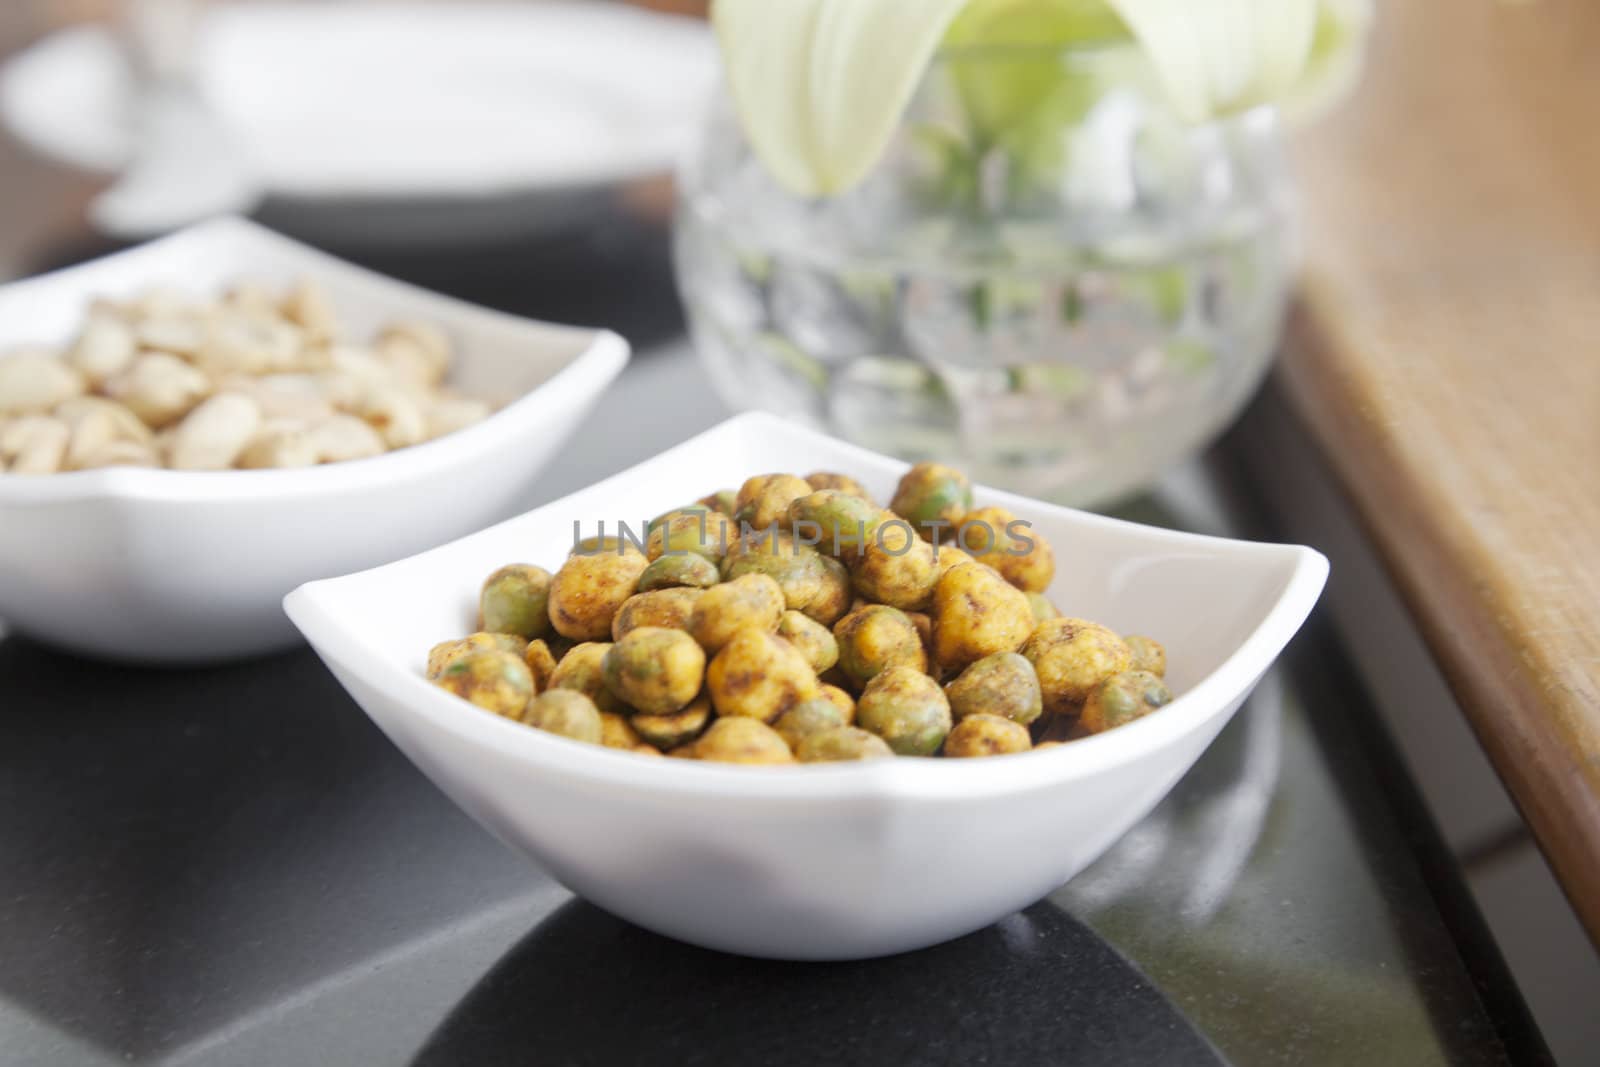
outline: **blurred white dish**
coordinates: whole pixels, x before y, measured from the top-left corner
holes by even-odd
[[[647,928],[700,945],[752,955],[796,959],[861,958],[919,948],[978,929],[1041,897],[1079,872],[1149,811],[1211,742],[1302,623],[1326,581],[1327,560],[1309,548],[1230,541],[1129,524],[980,488],[977,501],[1005,505],[1052,539],[1061,567],[1050,596],[1073,613],[1165,641],[1175,703],[1131,725],[1046,752],[977,760],[892,759],[855,764],[747,767],[643,757],[570,741],[480,711],[427,683],[421,671],[429,646],[471,630],[478,582],[493,569],[512,560],[554,564],[570,550],[575,519],[591,534],[599,520],[632,522],[762,471],[831,469],[853,474],[885,500],[905,465],[770,416],[750,413],[605,481],[478,534],[386,567],[302,587],[285,600],[288,613],[344,686],[403,752],[478,821],[592,902]]]
[[[200,89],[272,193],[295,198],[404,198],[481,196],[614,182],[667,171],[694,130],[716,74],[716,51],[705,24],[609,3],[544,2],[527,4],[454,2],[446,4],[241,4],[220,6],[207,14],[200,36],[196,78]],[[88,169],[111,172],[123,168],[133,156],[129,71],[111,32],[89,26],[57,33],[12,59],[0,73],[0,116],[19,137],[47,156]]]
[[[436,322],[452,336],[458,355],[451,382],[471,394],[509,402],[486,421],[430,442],[365,460],[294,470],[199,472],[121,467],[41,476],[0,475],[0,616],[16,631],[90,655],[151,662],[205,661],[264,652],[296,642],[280,604],[285,593],[306,581],[404,556],[503,518],[629,358],[627,343],[611,332],[541,324],[450,299],[365,271],[238,219],[202,224],[137,249],[0,288],[0,351],[30,343],[61,344],[72,338],[92,297],[127,297],[156,285],[209,294],[242,277],[280,283],[308,276],[323,284],[352,335],[365,336],[382,322],[406,315]]]

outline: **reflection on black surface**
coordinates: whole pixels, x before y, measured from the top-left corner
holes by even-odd
[[[194,672],[133,670],[75,660],[21,639],[0,640],[0,1064],[85,1064],[84,1047],[105,1048],[107,1062],[378,1064],[406,1061],[437,1022],[420,1063],[759,1062],[1218,1063],[1196,1030],[1241,1064],[1444,1064],[1549,1062],[1481,933],[1468,937],[1439,909],[1466,893],[1414,797],[1402,806],[1373,772],[1374,752],[1394,756],[1326,630],[1313,625],[1297,641],[1281,679],[1273,676],[1154,814],[1054,897],[1140,965],[1138,973],[1074,920],[1040,906],[957,943],[897,959],[850,965],[783,965],[718,956],[662,940],[579,904],[550,915],[562,896],[544,876],[470,824],[366,720],[309,651]],[[1215,530],[1202,512],[1143,503],[1139,518]],[[42,1043],[19,1051],[3,1028],[19,1018],[24,1041],[38,1022]],[[604,411],[589,428],[610,428],[618,415]]]
[[[510,951],[446,1019],[414,1061],[417,1067],[504,1062],[509,1049],[523,1049],[529,1062],[561,1064],[618,1063],[803,1064],[1042,1063],[1205,1065],[1223,1062],[1149,980],[1084,925],[1048,903],[1036,905],[987,929],[929,950],[859,963],[801,964],[756,960],[699,949],[642,930],[579,900],[558,910]]]
[[[435,919],[472,911],[539,882],[525,864],[488,840],[413,770],[367,721],[308,649],[227,666],[184,670],[139,669],[81,660],[13,636],[0,643],[0,996],[25,1005],[53,1024],[107,1048],[138,1058],[181,1044],[413,934],[421,914]]]

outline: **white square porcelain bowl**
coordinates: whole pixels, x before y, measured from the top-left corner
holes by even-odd
[[[459,432],[379,457],[297,470],[202,472],[117,468],[28,477],[0,474],[0,618],[21,632],[90,655],[151,662],[193,662],[254,654],[293,644],[297,636],[280,608],[284,594],[307,581],[398,558],[502,519],[628,360],[628,345],[614,333],[538,323],[464,303],[360,269],[241,219],[207,223],[118,255],[0,287],[0,351],[28,344],[64,344],[74,336],[93,297],[130,297],[156,285],[209,295],[244,277],[280,284],[307,277],[324,285],[351,336],[364,337],[383,322],[402,316],[431,320],[447,330],[458,353],[450,382],[471,394],[507,403],[487,420]]]
[[[1008,507],[1053,541],[1059,569],[1050,597],[1068,613],[1158,638],[1168,646],[1173,704],[1128,726],[1048,751],[976,760],[898,759],[771,768],[653,759],[574,742],[485,713],[432,686],[423,676],[425,654],[433,643],[469,632],[481,578],[508,561],[558,564],[572,547],[575,521],[591,534],[598,520],[634,522],[760,472],[829,469],[853,474],[886,500],[905,465],[766,415],[743,415],[617,476],[481,533],[386,567],[302,587],[286,600],[287,611],[337,677],[388,736],[459,805],[510,845],[531,855],[580,896],[647,928],[696,944],[750,955],[797,959],[860,958],[917,948],[970,932],[1038,899],[1075,875],[1151,809],[1210,743],[1303,622],[1326,581],[1327,561],[1309,548],[1230,541],[1139,526],[980,488],[976,500]]]

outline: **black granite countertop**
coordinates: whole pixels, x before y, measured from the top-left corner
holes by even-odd
[[[368,721],[308,651],[199,671],[138,670],[71,659],[15,635],[0,639],[0,1064],[301,1064],[694,1063],[1485,1064],[1543,1062],[1543,1047],[1327,625],[1315,617],[1284,661],[1164,803],[1091,868],[1045,901],[960,941],[891,959],[847,964],[786,964],[722,956],[645,933],[577,899],[461,815]],[[705,392],[685,344],[673,341],[641,354],[562,458],[527,494],[530,505],[563,494],[705,428],[725,413]],[[1229,456],[1251,446],[1249,417],[1221,445],[1128,510],[1131,517],[1213,532],[1269,537],[1272,525]]]

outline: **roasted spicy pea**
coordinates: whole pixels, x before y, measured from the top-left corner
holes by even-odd
[[[867,730],[845,726],[818,731],[803,738],[795,753],[799,761],[807,763],[864,760],[896,756],[895,751],[881,738]]]
[[[934,598],[934,647],[936,660],[947,676],[986,656],[1017,650],[1035,629],[1035,620],[1026,596],[989,568],[978,564],[965,564],[945,572],[938,580]]]
[[[685,755],[705,761],[751,764],[785,764],[794,762],[793,754],[780,735],[769,726],[757,719],[745,717],[718,718]],[[679,755],[679,750],[674,749],[669,755]]]
[[[796,749],[806,736],[823,730],[850,725],[839,707],[826,698],[818,697],[795,705],[778,718],[774,727],[792,749]]]
[[[781,588],[773,579],[763,574],[747,574],[705,590],[697,602],[689,620],[688,631],[708,653],[716,653],[737,633],[749,627],[775,631],[786,608]]]
[[[644,741],[663,750],[670,750],[692,742],[703,733],[713,716],[708,696],[700,696],[679,711],[662,714],[641,713],[633,715],[630,721],[632,727]]]
[[[801,609],[805,615],[823,625],[830,627],[849,610],[853,597],[853,586],[846,566],[830,556],[822,555],[820,559],[822,567],[821,589],[815,597]]]
[[[819,686],[820,698],[829,701],[839,710],[845,725],[853,725],[855,716],[855,700],[847,691],[838,686],[824,683]]]
[[[987,507],[968,512],[957,532],[958,544],[978,561],[994,568],[1010,583],[1026,592],[1043,592],[1054,579],[1056,566],[1053,551],[1043,533],[1001,507]]]
[[[832,632],[825,626],[797,611],[786,611],[780,620],[777,633],[792,644],[803,654],[813,670],[820,674],[834,666],[839,656],[838,644]]]
[[[914,526],[925,539],[932,540],[936,527],[943,533],[950,533],[959,525],[972,503],[971,485],[964,473],[953,468],[932,462],[923,462],[915,465],[901,478],[890,505],[891,510]]]
[[[651,562],[640,575],[638,586],[641,593],[674,587],[707,588],[722,580],[717,565],[701,555],[695,554],[662,556]]]
[[[452,663],[474,652],[488,650],[499,650],[522,656],[528,642],[516,635],[497,633],[479,632],[460,639],[442,642],[430,649],[426,667],[426,675],[430,680],[438,677]]]
[[[793,474],[770,474],[752,477],[741,486],[736,499],[735,519],[753,529],[763,530],[783,522],[793,501],[814,491],[807,482]]]
[[[638,593],[626,600],[618,610],[613,620],[611,634],[614,640],[619,640],[628,633],[643,626],[652,626],[685,630],[701,595],[701,590],[685,587],[674,587]]]
[[[435,679],[434,684],[484,709],[506,718],[518,719],[534,694],[534,683],[530,672],[522,660],[513,653],[496,650],[482,650],[470,653],[452,663]]]
[[[588,642],[573,647],[558,663],[549,680],[549,689],[566,688],[585,693],[603,712],[620,712],[628,710],[625,704],[612,693],[605,684],[603,668],[604,657],[612,645],[607,642]]]
[[[805,481],[814,490],[834,490],[858,497],[871,502],[871,496],[861,483],[849,475],[835,472],[817,471],[805,476]]]
[[[628,717],[612,712],[601,712],[601,744],[607,747],[625,750],[632,750],[645,742],[629,722]]]
[[[614,616],[623,603],[636,592],[638,579],[647,564],[643,556],[632,553],[619,555],[577,556],[569,558],[555,575],[550,589],[549,610],[551,622],[558,633],[575,641],[595,641],[610,637]]]
[[[909,611],[920,611],[930,603],[940,574],[933,547],[919,537],[903,520],[893,519],[878,524],[861,551],[849,565],[855,591],[869,600]]]
[[[603,735],[601,714],[592,701],[582,693],[568,689],[553,689],[537,696],[529,703],[520,720],[526,724],[557,735],[592,744],[601,744]]]
[[[684,708],[698,693],[704,680],[705,653],[692,637],[680,630],[646,626],[630,631],[607,649],[602,659],[602,673],[607,689],[621,701],[645,714],[666,715]]]
[[[952,726],[950,707],[944,693],[933,679],[919,671],[909,667],[892,667],[877,675],[866,687],[857,703],[856,722],[858,726],[880,736],[897,754],[911,756],[931,756],[938,750]]]
[[[848,614],[837,623],[834,630],[839,652],[838,666],[858,685],[864,685],[886,668],[906,665],[920,671],[926,668],[927,662],[921,637],[911,620],[903,611],[883,605],[869,604]]]
[[[1039,680],[1045,710],[1051,714],[1075,716],[1080,706],[1094,688],[1106,679],[1130,668],[1132,656],[1125,642],[1107,627],[1080,619],[1058,618],[1041,623],[1020,651],[1032,663]]]
[[[1162,679],[1149,671],[1129,670],[1115,675],[1101,682],[1088,696],[1079,719],[1080,726],[1089,733],[1099,733],[1134,721],[1171,702],[1172,696]]]
[[[738,539],[738,527],[726,516],[710,510],[698,510],[693,512],[677,514],[651,529],[646,546],[647,555],[652,562],[674,555],[694,554],[717,563]]]
[[[516,634],[528,640],[549,632],[548,601],[552,576],[541,567],[523,564],[514,564],[500,568],[487,578],[480,592],[479,628],[483,631]]]
[[[542,692],[549,688],[550,681],[557,665],[557,660],[545,640],[539,639],[529,643],[523,655],[524,662],[529,668],[535,684],[536,691]]]
[[[721,490],[700,499],[697,503],[725,515],[732,517],[737,509],[737,492],[733,490]]]
[[[1166,652],[1163,645],[1151,638],[1138,635],[1128,635],[1123,638],[1132,653],[1132,669],[1148,672],[1164,678],[1166,671]]]
[[[1036,592],[1027,592],[1027,597],[1036,622],[1040,622],[1055,618],[1061,617],[1061,612],[1055,606],[1044,594]]]
[[[944,745],[944,755],[953,758],[985,757],[1027,751],[1032,747],[1030,735],[1026,727],[1005,717],[987,714],[975,714],[960,720],[949,733]]]
[[[828,577],[821,555],[813,548],[796,540],[786,533],[775,532],[767,535],[742,538],[730,548],[722,563],[722,576],[730,580],[748,574],[764,574],[776,581],[783,593],[786,609],[802,611],[824,593]]]
[[[1007,652],[991,655],[972,664],[945,688],[956,721],[978,714],[998,715],[1026,726],[1037,720],[1042,712],[1042,696],[1039,682],[1031,663],[1019,653]]]
[[[834,489],[823,489],[798,498],[790,503],[787,513],[788,528],[799,536],[814,539],[819,550],[828,555],[845,560],[854,559],[872,536],[878,524],[893,516],[864,498]]]
[[[752,717],[769,724],[796,704],[817,697],[819,693],[817,677],[803,655],[791,644],[767,630],[753,627],[739,631],[715,656],[706,672],[706,685],[718,714],[725,717]]]

